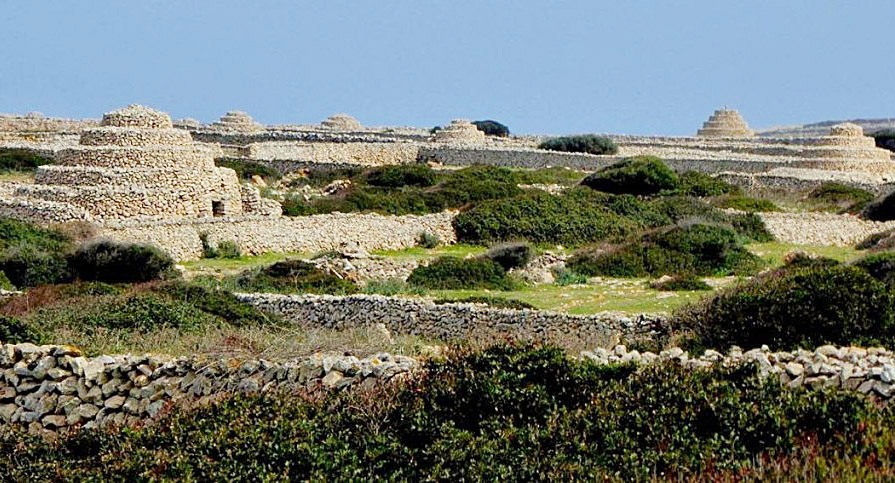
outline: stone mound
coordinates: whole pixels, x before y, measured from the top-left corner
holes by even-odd
[[[702,128],[697,133],[697,137],[754,137],[755,133],[749,129],[747,124],[737,111],[724,108],[715,111],[709,119],[704,123]]]
[[[460,143],[485,143],[485,134],[481,131],[473,124],[467,120],[460,119],[456,119],[451,121],[450,125],[437,130],[435,134],[435,140],[439,142]]]
[[[362,130],[363,126],[353,117],[347,114],[339,113],[331,116],[322,122],[321,126],[327,129],[341,131],[355,131]]]
[[[170,117],[164,113],[141,105],[133,104],[126,107],[104,114],[101,122],[101,126],[110,127],[128,127],[154,129],[161,129],[172,128],[172,123]]]
[[[212,128],[225,131],[254,132],[263,130],[262,126],[254,121],[248,114],[242,111],[229,111],[220,118],[220,120],[212,124]]]

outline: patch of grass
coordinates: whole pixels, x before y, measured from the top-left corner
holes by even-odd
[[[676,275],[666,279],[654,281],[650,284],[651,288],[661,291],[708,291],[712,289],[707,283],[700,278],[692,274],[685,274],[681,275]]]
[[[778,267],[784,265],[787,255],[796,252],[803,252],[809,255],[829,258],[843,262],[847,262],[856,259],[862,255],[862,252],[851,247],[821,246],[800,245],[773,241],[775,242],[750,243],[746,246],[751,252],[760,257],[767,263],[769,267]]]
[[[718,208],[733,209],[746,212],[778,212],[782,210],[771,201],[764,199],[753,198],[744,196],[723,196],[712,199],[712,204]]]

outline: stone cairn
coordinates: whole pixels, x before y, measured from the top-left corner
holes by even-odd
[[[56,165],[40,166],[35,175],[35,184],[20,186],[15,193],[17,198],[38,202],[42,207],[55,206],[63,213],[82,212],[80,219],[95,221],[136,218],[204,217],[242,215],[243,211],[239,181],[233,169],[215,167],[214,150],[194,142],[187,131],[173,128],[170,117],[165,113],[135,104],[104,115],[101,126],[83,131],[77,146],[59,151]]]
[[[436,131],[434,139],[438,142],[466,144],[480,144],[485,142],[485,134],[469,121],[461,119],[455,119],[448,125]]]
[[[697,137],[722,138],[750,138],[755,136],[755,133],[749,129],[746,123],[739,113],[735,110],[723,108],[715,111],[708,120],[704,123],[702,128],[697,133]]]
[[[264,130],[263,126],[257,123],[246,113],[242,111],[229,111],[216,122],[211,125],[212,129],[231,132],[255,132]]]
[[[326,129],[336,131],[359,131],[363,129],[363,126],[353,117],[347,114],[339,113],[331,116],[322,122],[321,126]]]

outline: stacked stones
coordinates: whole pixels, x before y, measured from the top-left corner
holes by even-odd
[[[85,213],[82,219],[98,221],[132,218],[208,217],[214,215],[238,215],[243,213],[239,182],[233,169],[215,167],[212,148],[194,143],[188,131],[174,129],[167,114],[142,106],[133,105],[105,114],[101,126],[82,131],[78,146],[58,151],[56,165],[42,166],[37,170],[34,185],[18,187],[16,197],[54,204],[62,211],[76,209]]]
[[[201,128],[201,124],[198,120],[191,118],[182,118],[173,121],[173,127],[178,129],[191,130],[196,130]]]
[[[801,349],[791,352],[771,352],[767,345],[746,352],[734,345],[726,356],[714,350],[707,350],[702,356],[692,357],[680,348],[670,348],[659,353],[628,351],[625,346],[619,345],[610,350],[601,348],[581,353],[582,357],[604,364],[633,363],[647,364],[668,359],[691,369],[701,369],[717,365],[729,367],[751,362],[757,363],[762,375],[776,377],[789,388],[806,387],[814,388],[837,387],[853,390],[887,401],[895,394],[895,354],[882,348],[838,347],[830,345],[820,346],[814,352]]]
[[[724,108],[715,111],[703,125],[702,129],[698,130],[697,137],[743,138],[755,137],[755,133],[749,129],[745,121],[737,111]]]
[[[363,129],[363,126],[353,117],[344,113],[338,113],[333,115],[321,122],[321,126],[325,129],[337,131],[359,131]]]
[[[438,130],[435,135],[435,140],[438,142],[466,144],[481,144],[485,142],[485,134],[481,131],[473,124],[467,120],[459,119],[454,119],[449,125]]]
[[[242,111],[229,111],[220,118],[220,120],[212,124],[212,129],[229,132],[234,132],[247,133],[260,131],[264,130],[263,126],[257,123],[246,113]]]
[[[37,346],[29,343],[4,345],[0,342],[0,431],[5,425],[22,424],[33,432],[42,433],[77,425],[87,428],[111,425],[130,425],[151,420],[169,403],[187,404],[224,393],[281,390],[322,387],[339,391],[352,386],[367,387],[409,373],[419,366],[412,358],[381,353],[362,359],[352,356],[316,355],[280,363],[258,360],[223,359],[210,361],[152,355],[99,356],[88,360],[74,347],[53,345]]]

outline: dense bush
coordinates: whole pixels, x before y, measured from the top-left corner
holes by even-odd
[[[574,255],[567,263],[567,267],[576,272],[590,276],[637,277],[690,273],[697,275],[724,275],[753,273],[761,264],[761,260],[743,247],[740,237],[731,229],[719,225],[691,224],[676,226],[648,233],[637,240],[603,250],[586,249]]]
[[[483,120],[481,121],[473,121],[472,124],[476,126],[478,130],[479,130],[490,136],[505,137],[509,136],[510,132],[507,126],[499,122],[492,120]]]
[[[788,268],[821,267],[826,267],[839,265],[840,262],[831,258],[820,256],[812,256],[804,252],[798,251],[787,254],[784,259],[784,263],[783,267]]]
[[[40,334],[17,318],[8,316],[0,315],[0,343],[15,344],[27,342],[40,344],[45,342]]]
[[[485,253],[485,257],[494,261],[508,271],[512,269],[525,267],[531,260],[534,254],[533,250],[527,243],[521,242],[506,242],[492,247]]]
[[[759,199],[743,196],[725,196],[713,199],[711,203],[720,208],[729,209],[734,209],[746,212],[773,212],[782,211],[772,201],[764,199]]]
[[[239,178],[243,180],[249,180],[256,175],[260,177],[269,183],[279,180],[283,174],[276,169],[269,166],[252,161],[240,159],[220,159],[215,161],[217,166],[229,168],[234,170]]]
[[[865,190],[834,182],[825,182],[808,193],[806,197],[809,200],[815,201],[836,206],[841,211],[853,212],[860,210],[874,199],[874,195]]]
[[[696,275],[690,274],[681,274],[657,280],[649,285],[653,288],[662,291],[685,291],[710,290],[713,288]]]
[[[124,283],[145,282],[173,276],[173,260],[169,255],[152,245],[121,243],[108,240],[102,240],[80,246],[69,258],[69,264],[74,275],[81,280],[111,283]]]
[[[513,283],[501,265],[487,258],[462,258],[447,256],[438,258],[426,266],[420,266],[413,270],[407,280],[409,284],[432,289],[482,289],[505,290],[513,288]]]
[[[376,168],[367,174],[367,182],[372,185],[377,186],[395,188],[406,186],[420,186],[425,187],[434,185],[437,180],[437,175],[435,171],[426,164],[405,164],[401,165],[392,165]]]
[[[893,294],[887,286],[860,268],[849,266],[811,266],[802,268],[793,267],[781,269],[762,275],[679,312],[675,317],[675,324],[684,331],[692,331],[696,345],[721,349],[736,345],[743,347],[756,347],[767,344],[773,348],[815,347],[823,344],[892,345],[895,341]]]
[[[874,200],[866,205],[861,212],[861,214],[864,218],[875,221],[888,221],[895,220],[895,193],[889,193],[891,194],[884,195]]]
[[[4,149],[0,148],[0,171],[31,171],[40,166],[51,163],[53,161],[25,150],[17,149]]]
[[[417,241],[417,246],[428,249],[434,248],[441,244],[440,238],[436,235],[432,234],[427,231],[424,231],[419,234]]]
[[[163,417],[157,424],[140,429],[116,431],[85,430],[52,442],[8,430],[0,438],[0,473],[13,481],[80,480],[187,480],[201,477],[228,481],[307,480],[374,480],[403,481],[563,481],[679,479],[690,481],[720,479],[719,472],[729,471],[735,481],[756,476],[755,472],[802,448],[809,450],[854,450],[853,466],[864,467],[887,455],[875,436],[889,432],[892,422],[879,416],[869,401],[849,391],[796,391],[760,377],[756,366],[697,371],[665,364],[637,371],[630,367],[603,367],[569,358],[556,348],[495,348],[428,362],[427,376],[398,387],[371,392],[353,391],[314,398],[272,393],[235,396]]]
[[[469,297],[454,299],[438,299],[434,300],[434,304],[468,303],[485,304],[492,308],[509,309],[517,310],[536,309],[536,307],[528,303],[513,299],[508,299],[500,297],[486,296],[471,296]]]
[[[236,277],[235,284],[238,289],[246,291],[264,292],[346,294],[358,292],[358,287],[353,283],[326,272],[303,260],[293,259],[275,263],[265,268],[249,270]]]
[[[4,272],[0,271],[0,289],[5,290],[14,290],[14,286]]]
[[[671,223],[690,222],[706,222],[727,225],[731,227],[744,238],[758,242],[766,242],[774,239],[759,216],[753,213],[741,214],[728,214],[717,209],[705,202],[696,198],[688,197],[669,196],[658,198],[650,202],[651,208],[669,219]]]
[[[895,286],[895,253],[890,252],[869,255],[854,262],[853,265],[864,270],[876,279],[886,284],[891,287]]]
[[[541,149],[555,151],[585,153],[597,155],[607,155],[616,154],[618,150],[618,146],[614,141],[607,137],[592,135],[576,135],[549,139],[542,142],[537,148]]]
[[[704,197],[726,195],[739,195],[743,193],[740,188],[708,174],[697,171],[688,171],[678,175],[678,184],[672,193],[682,196],[687,196]]]
[[[674,190],[678,185],[678,176],[658,158],[651,156],[637,156],[639,157],[628,158],[600,170],[586,177],[581,183],[585,186],[599,191],[617,194],[652,195],[668,190]]]
[[[72,247],[71,239],[59,231],[41,228],[24,222],[6,218],[0,218],[0,271],[4,272],[11,283],[20,289],[43,284],[59,283],[70,280],[71,276],[66,256]]]
[[[222,240],[218,245],[216,249],[216,258],[233,259],[241,257],[241,249],[237,242],[230,240]]]
[[[173,299],[193,306],[207,313],[217,316],[231,325],[239,327],[268,324],[276,321],[276,318],[257,309],[253,306],[242,302],[232,293],[228,291],[208,288],[179,281],[174,281],[159,286],[156,291]]]
[[[596,202],[585,202],[584,196],[568,195],[555,196],[541,191],[533,191],[514,198],[484,202],[458,215],[452,222],[459,241],[476,244],[486,244],[503,241],[524,239],[534,243],[555,243],[573,245],[624,237],[639,230],[641,226],[637,222],[624,218]]]
[[[885,129],[872,133],[871,135],[875,140],[876,146],[885,149],[892,151],[895,151],[895,129]]]

